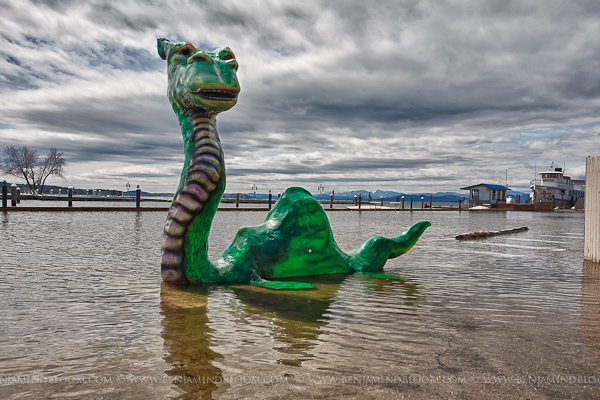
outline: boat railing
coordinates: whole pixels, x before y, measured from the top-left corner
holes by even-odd
[[[560,182],[554,182],[546,180],[545,179],[542,183],[542,180],[535,179],[530,181],[530,187],[539,186],[549,187],[561,189],[573,189],[575,188],[572,182],[568,183]]]

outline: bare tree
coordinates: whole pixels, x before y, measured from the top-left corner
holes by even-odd
[[[24,178],[27,184],[32,191],[42,193],[47,178],[52,175],[58,176],[64,179],[64,172],[63,168],[66,163],[62,152],[59,153],[56,148],[51,148],[48,152],[46,159],[40,160],[37,151],[24,146],[23,147],[9,146],[4,148],[4,158],[2,168],[4,173],[18,177]]]

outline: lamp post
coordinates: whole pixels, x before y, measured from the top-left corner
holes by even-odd
[[[129,192],[130,186],[131,186],[129,182],[127,182],[126,185],[126,192]]]
[[[250,189],[253,190],[254,196],[255,199],[256,197],[256,192],[258,189],[258,187],[254,184],[252,188]]]

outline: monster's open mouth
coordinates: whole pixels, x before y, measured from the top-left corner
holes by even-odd
[[[216,89],[200,89],[198,90],[192,93],[192,94],[207,100],[214,101],[233,101],[237,99],[239,91],[230,90]]]

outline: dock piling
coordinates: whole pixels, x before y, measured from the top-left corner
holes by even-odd
[[[141,190],[139,186],[140,185],[137,185],[136,194],[136,208],[140,209],[141,197]]]
[[[12,207],[16,207],[17,201],[17,186],[14,182],[11,186],[11,205]]]
[[[600,157],[586,157],[585,198],[584,211],[585,215],[584,230],[584,259],[594,262],[600,262]]]
[[[2,194],[2,207],[5,208],[7,207],[7,184],[6,180],[3,181]]]

